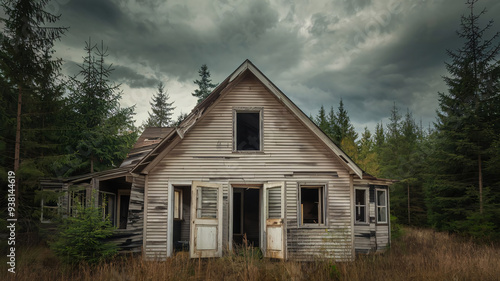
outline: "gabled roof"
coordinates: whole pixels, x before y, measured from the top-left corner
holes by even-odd
[[[242,77],[245,73],[250,72],[293,114],[298,118],[302,124],[306,127],[329,148],[338,159],[351,173],[356,175],[361,179],[363,176],[363,171],[313,122],[277,87],[249,60],[247,59],[230,75],[214,89],[210,95],[205,100],[198,104],[180,125],[174,130],[167,134],[161,142],[141,160],[137,164],[132,170],[133,173],[140,173],[147,174],[170,150],[176,143],[180,142],[193,126],[195,126],[198,120],[203,117],[209,107],[224,93],[230,90],[238,82],[237,78]]]

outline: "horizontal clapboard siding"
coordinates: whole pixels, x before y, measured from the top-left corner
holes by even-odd
[[[148,234],[150,225],[163,229],[150,237],[157,243],[155,248],[146,248],[157,251],[167,248],[162,242],[166,243],[166,205],[168,182],[210,181],[224,183],[224,241],[228,240],[228,213],[227,192],[230,183],[263,183],[277,181],[286,182],[287,245],[290,253],[289,257],[306,260],[317,258],[317,250],[322,249],[331,257],[341,260],[352,259],[351,199],[350,183],[351,179],[346,169],[326,146],[318,139],[293,115],[251,74],[247,74],[230,92],[222,96],[172,150],[149,172],[148,185],[148,205],[155,201],[154,206],[148,206]],[[297,223],[298,201],[297,197],[298,183],[318,182],[327,184],[327,204],[328,214],[326,227],[320,229],[312,229],[300,228]],[[263,108],[263,152],[233,152],[233,110],[235,108],[247,107]],[[322,172],[336,172],[339,176],[321,175]],[[306,173],[317,173],[321,176],[308,175]],[[156,208],[159,206],[165,207],[165,211]]]
[[[167,254],[167,215],[168,185],[168,181],[160,176],[153,174],[148,175],[147,186],[147,212],[146,219],[147,217],[145,236],[145,253],[147,259],[164,259]]]
[[[134,176],[131,187],[129,207],[126,230],[119,230],[119,235],[122,235],[122,240],[119,245],[120,248],[125,250],[129,252],[140,252],[143,244],[143,229],[144,207],[144,176]]]

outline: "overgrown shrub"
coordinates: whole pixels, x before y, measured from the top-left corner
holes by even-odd
[[[74,211],[75,215],[64,219],[59,232],[59,237],[50,246],[63,262],[74,265],[84,262],[93,265],[110,259],[116,255],[118,246],[105,240],[113,234],[114,228],[108,216],[103,219],[103,214],[101,208],[97,207],[95,203],[95,196],[93,196],[89,206],[85,207],[78,204]]]
[[[392,215],[390,215],[391,231],[391,240],[397,239],[403,235],[403,231],[401,226],[398,222],[398,220],[396,216]]]

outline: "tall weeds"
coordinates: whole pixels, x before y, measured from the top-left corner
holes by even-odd
[[[48,248],[39,247],[20,250],[16,276],[8,273],[6,265],[1,265],[0,280],[26,280],[30,281],[55,280],[227,280],[354,280],[487,280],[499,280],[500,272],[500,248],[492,245],[480,245],[443,233],[438,233],[431,230],[413,229],[406,229],[404,235],[394,243],[387,252],[382,254],[358,256],[355,262],[336,263],[328,260],[311,262],[275,261],[263,258],[259,250],[245,244],[217,259],[190,259],[188,253],[180,252],[165,261],[145,261],[139,256],[130,256],[118,258],[112,262],[93,267],[89,266],[69,267],[59,262]]]

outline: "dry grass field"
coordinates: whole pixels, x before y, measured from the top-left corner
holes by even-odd
[[[219,259],[191,260],[186,253],[179,253],[164,262],[144,262],[139,256],[118,258],[114,261],[93,268],[86,266],[71,268],[60,263],[47,247],[33,247],[19,250],[17,254],[19,258],[15,275],[7,272],[5,257],[2,257],[0,280],[26,280],[31,281],[54,280],[215,280],[348,280],[447,280],[500,280],[500,247],[491,245],[480,245],[443,233],[438,233],[431,230],[405,228],[404,235],[394,242],[390,250],[383,254],[358,256],[355,262],[345,263],[336,263],[332,261],[316,261],[304,263],[290,261],[282,262],[259,258],[257,253],[249,249],[242,249],[236,253]]]

